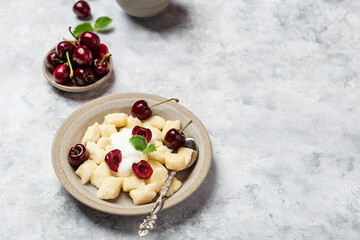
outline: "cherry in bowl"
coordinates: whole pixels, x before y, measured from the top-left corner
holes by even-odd
[[[142,179],[146,179],[150,178],[153,173],[153,170],[149,163],[144,160],[142,160],[138,163],[133,163],[132,168],[136,176]]]
[[[68,156],[68,160],[70,164],[77,167],[79,166],[89,158],[89,153],[84,145],[80,144],[77,144],[69,150]]]
[[[81,86],[85,86],[93,83],[94,81],[94,75],[92,71],[88,68],[81,67],[74,69],[74,81],[76,85]]]
[[[179,102],[180,101],[176,98],[173,98],[148,106],[148,103],[144,100],[139,100],[132,105],[131,112],[132,116],[137,118],[141,120],[145,120],[150,117],[151,117],[152,113],[151,107],[153,107],[170,101],[173,100],[177,102]]]
[[[90,49],[94,49],[98,47],[100,43],[100,39],[97,34],[94,33],[89,31],[86,31],[84,32],[78,36],[78,38],[80,45],[84,45],[90,48]]]
[[[62,63],[64,62],[59,58],[59,57],[56,51],[54,51],[49,54],[48,55],[45,60],[45,64],[46,68],[50,71],[54,71],[56,67]]]
[[[100,43],[98,47],[94,48],[92,51],[93,58],[98,58],[102,59],[105,55],[109,53],[109,51],[106,45],[102,43]]]
[[[111,170],[117,172],[120,164],[122,160],[122,154],[120,150],[119,149],[115,149],[111,151],[105,156],[105,160]]]
[[[92,54],[90,50],[87,46],[81,45],[74,47],[72,54],[72,61],[75,65],[80,66],[89,66],[90,63],[92,59]]]
[[[135,126],[132,131],[132,135],[138,135],[144,137],[148,143],[149,143],[152,137],[152,133],[150,129],[138,126]]]
[[[66,57],[66,52],[69,52],[70,56],[71,55],[73,48],[74,50],[75,45],[69,41],[61,41],[56,47],[56,51],[58,55],[59,58],[64,60]]]
[[[102,59],[98,58],[95,58],[92,63],[91,66],[92,71],[94,72],[96,76],[101,77],[102,77],[108,73],[110,68],[109,64],[106,60],[107,58],[111,56],[111,55],[109,52],[107,55],[106,53]]]
[[[63,84],[65,84],[69,82],[70,80],[70,70],[69,66],[65,63],[66,64],[62,64],[56,67],[53,73],[53,77],[56,83]]]
[[[184,133],[183,135],[183,131],[187,128],[186,127],[192,123],[192,120],[191,120],[179,131],[174,128],[170,129],[165,135],[164,140],[164,145],[170,149],[177,149],[181,147],[185,144],[186,139]]]

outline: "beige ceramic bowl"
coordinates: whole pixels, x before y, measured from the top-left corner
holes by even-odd
[[[96,197],[96,188],[90,184],[83,185],[80,179],[75,173],[75,169],[68,164],[67,156],[69,149],[77,143],[81,142],[82,137],[88,126],[92,125],[96,122],[102,123],[105,115],[115,112],[123,112],[129,114],[132,105],[138,100],[143,99],[147,101],[150,105],[165,100],[164,98],[154,95],[135,93],[126,93],[107,96],[92,101],[84,105],[71,114],[63,123],[58,130],[53,142],[52,151],[52,161],[54,169],[60,181],[67,191],[74,197],[81,202],[90,207],[103,212],[120,215],[131,215],[146,214],[150,212],[153,206],[153,203],[138,206],[134,206],[131,199],[126,192],[121,192],[117,199],[109,201],[101,200]],[[210,140],[206,130],[198,118],[188,110],[178,103],[170,102],[152,108],[153,115],[158,115],[170,120],[179,120],[184,124],[193,119],[193,123],[186,128],[185,133],[186,137],[194,138],[198,145],[199,151],[198,161],[190,168],[178,173],[176,177],[184,183],[179,191],[165,201],[164,210],[179,203],[191,195],[201,184],[204,180],[210,168],[212,157],[212,149]]]
[[[154,16],[164,10],[170,2],[170,0],[117,0],[118,3],[125,12],[132,16],[142,18]]]
[[[64,91],[71,92],[83,92],[91,90],[99,86],[103,83],[109,78],[112,71],[112,59],[110,56],[109,65],[109,72],[104,76],[96,81],[96,82],[86,86],[78,86],[70,84],[68,85],[63,85],[55,82],[52,72],[47,69],[45,65],[45,61],[47,56],[52,52],[56,50],[53,47],[46,55],[43,61],[42,70],[44,75],[50,84],[59,89]]]

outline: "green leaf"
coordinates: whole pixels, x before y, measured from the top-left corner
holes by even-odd
[[[151,144],[147,146],[147,148],[142,152],[145,154],[147,154],[153,152],[157,150],[154,144]]]
[[[95,22],[94,26],[94,30],[97,31],[102,30],[108,26],[112,21],[112,19],[108,17],[104,16],[103,17],[99,17]]]
[[[137,135],[133,136],[129,139],[129,141],[137,151],[143,152],[147,147],[147,142],[145,138],[141,136]]]
[[[94,30],[90,22],[83,22],[76,26],[73,32],[74,35],[77,36],[86,31],[90,31],[93,32]]]

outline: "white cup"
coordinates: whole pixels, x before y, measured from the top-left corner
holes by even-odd
[[[125,12],[132,16],[137,17],[144,18],[153,16],[159,13],[165,9],[170,2],[170,0],[117,0],[118,3]]]

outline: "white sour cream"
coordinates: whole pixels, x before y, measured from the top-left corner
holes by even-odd
[[[129,140],[132,136],[132,129],[124,128],[119,132],[115,133],[110,136],[111,140],[111,145],[112,145],[114,149],[118,149],[121,151],[122,155],[122,159],[118,169],[118,173],[121,175],[126,176],[130,175],[132,171],[132,167],[133,163],[137,163],[141,161],[140,156],[143,154],[135,149],[129,141]]]

